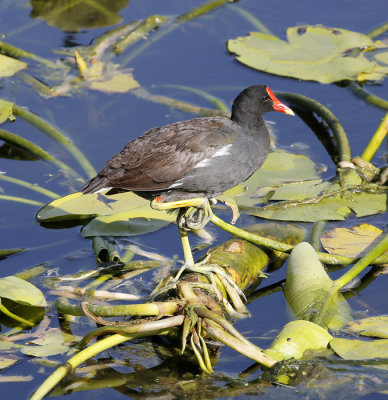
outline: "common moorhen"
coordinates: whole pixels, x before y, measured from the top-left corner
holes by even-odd
[[[168,209],[186,207],[196,207],[189,215],[179,212],[178,221],[180,227],[201,227],[206,223],[211,212],[209,201],[247,179],[262,165],[268,154],[270,145],[269,133],[265,125],[263,114],[272,110],[293,115],[293,111],[279,101],[268,86],[256,85],[244,89],[233,101],[231,118],[223,117],[211,117],[197,118],[150,129],[138,138],[129,142],[122,151],[111,158],[99,174],[84,185],[82,189],[83,193],[94,193],[109,189],[106,194],[112,194],[119,191],[132,191],[148,199],[154,199],[151,204],[155,209]],[[180,229],[186,264],[194,264],[186,234]],[[197,213],[206,221],[197,226],[191,217]]]
[[[231,118],[223,117],[211,117],[197,118],[150,129],[138,138],[127,143],[123,150],[111,158],[99,174],[84,185],[82,189],[82,193],[95,193],[110,188],[109,194],[120,191],[133,191],[144,197],[152,199],[158,196],[158,202],[169,202],[201,197],[214,198],[247,179],[262,165],[269,151],[270,138],[262,114],[273,110],[293,115],[293,111],[278,100],[268,86],[256,85],[244,89],[233,102]]]

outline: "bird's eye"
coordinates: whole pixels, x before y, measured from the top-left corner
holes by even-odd
[[[265,96],[261,99],[265,102],[271,101],[269,100],[271,99],[267,96]]]

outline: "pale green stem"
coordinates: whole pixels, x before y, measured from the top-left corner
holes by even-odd
[[[33,184],[29,182],[15,178],[7,176],[7,175],[0,174],[0,180],[2,180],[21,186],[37,192],[46,196],[52,199],[55,199],[61,196],[40,186],[36,184]]]
[[[243,8],[234,4],[232,4],[228,6],[228,7],[235,12],[244,18],[255,28],[260,32],[270,35],[272,35],[271,31],[259,20],[251,13]]]
[[[351,157],[350,145],[345,131],[338,119],[335,116],[329,109],[317,101],[304,95],[288,92],[275,91],[275,94],[280,96],[286,100],[315,113],[321,117],[328,125],[334,135],[340,161],[350,161]]]
[[[316,251],[320,251],[321,249],[321,243],[320,239],[323,231],[326,225],[326,221],[322,220],[314,223],[314,224],[311,231],[310,236],[308,241],[311,245]]]
[[[362,99],[371,104],[383,109],[388,110],[388,101],[384,99],[370,93],[363,88],[357,83],[352,81],[353,82],[350,82],[348,86],[352,91],[355,94]]]
[[[32,327],[35,326],[35,323],[33,323],[15,314],[10,311],[2,304],[0,304],[0,312],[4,313],[6,315],[10,318],[28,326]]]
[[[151,303],[137,304],[133,304],[110,306],[100,306],[89,304],[88,309],[93,315],[101,317],[142,316],[142,317],[149,316],[172,315],[178,311],[179,307],[176,302],[171,302],[155,303],[149,302]],[[78,316],[84,316],[84,313],[79,305],[71,304],[64,298],[57,298],[55,305],[60,313]]]
[[[386,22],[372,30],[365,34],[368,36],[373,39],[388,31],[388,22]]]
[[[58,129],[54,127],[42,118],[35,114],[18,106],[14,105],[13,109],[13,113],[18,116],[24,119],[41,130],[49,136],[55,140],[67,149],[73,156],[78,162],[84,170],[89,178],[96,176],[96,171],[80,150],[65,135]]]
[[[385,252],[388,248],[388,234],[385,234],[385,237],[371,250],[364,256],[350,269],[343,275],[335,281],[335,282],[339,289],[343,287],[353,279],[359,274],[379,256]]]
[[[175,88],[191,92],[196,94],[204,98],[213,104],[218,110],[223,111],[226,115],[230,115],[230,111],[223,101],[209,94],[203,90],[184,85],[168,84],[163,84],[165,85],[160,85],[161,87],[174,88]]]
[[[157,31],[141,46],[140,46],[128,55],[120,64],[123,67],[129,64],[133,59],[150,46],[157,41],[175,29],[182,24],[209,12],[231,1],[232,0],[212,0],[206,2],[179,16],[169,24],[165,26],[163,26]]]
[[[57,65],[53,62],[42,57],[36,55],[32,53],[21,49],[7,43],[0,41],[0,52],[16,58],[27,58],[41,63],[49,67],[53,68],[57,68]]]
[[[34,392],[30,398],[30,400],[39,400],[46,396],[62,379],[82,363],[100,353],[119,344],[137,337],[143,337],[153,335],[157,335],[162,332],[163,332],[166,327],[168,328],[181,325],[183,321],[183,315],[174,317],[159,321],[152,321],[157,323],[158,328],[157,329],[125,335],[117,334],[107,337],[96,342],[87,348],[78,353],[61,366],[43,382],[41,386]],[[152,329],[152,322],[149,324]],[[173,318],[175,322],[175,326],[172,320]]]
[[[375,133],[367,146],[361,156],[362,159],[369,162],[372,158],[386,136],[388,131],[388,114],[387,112]]]
[[[58,160],[53,156],[32,142],[18,135],[0,128],[0,139],[17,146],[25,150],[29,153],[41,159],[46,160],[52,163],[61,169],[69,172],[69,174],[74,176],[79,177],[79,174],[70,167],[64,163]]]
[[[272,367],[277,361],[263,353],[260,349],[246,344],[219,328],[217,324],[212,321],[208,320],[202,320],[202,327],[212,338],[221,342],[249,358],[259,363],[268,367]]]
[[[44,203],[33,200],[28,199],[14,196],[2,195],[0,195],[0,200],[5,200],[9,201],[18,202],[31,205],[42,207],[44,204]]]
[[[255,234],[247,232],[225,222],[213,214],[210,221],[220,228],[236,236],[255,244],[264,246],[274,250],[280,251],[288,254],[294,247],[294,246],[259,236]],[[346,265],[356,262],[357,258],[343,256],[334,254],[330,254],[321,252],[316,252],[321,262],[328,264],[341,264]],[[373,260],[375,264],[382,264],[388,262],[388,258],[385,254]]]

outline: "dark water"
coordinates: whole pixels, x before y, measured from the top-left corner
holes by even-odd
[[[348,134],[353,155],[361,153],[385,112],[368,104],[353,95],[349,90],[335,86],[295,80],[264,74],[241,65],[227,52],[225,44],[228,39],[245,35],[254,29],[247,21],[228,7],[222,7],[215,11],[182,25],[137,56],[130,65],[137,80],[151,92],[168,96],[203,106],[210,106],[206,101],[189,92],[163,86],[171,84],[203,89],[220,98],[229,105],[239,90],[252,84],[265,83],[274,89],[299,93],[315,98],[331,109],[342,123]],[[106,94],[84,89],[68,97],[45,99],[17,78],[4,79],[0,90],[0,97],[27,108],[51,122],[68,134],[98,171],[108,158],[121,149],[126,142],[152,127],[193,117],[185,112],[141,100],[130,94]],[[1,248],[27,247],[26,253],[1,261],[0,276],[7,276],[39,263],[48,262],[53,273],[67,274],[95,267],[95,261],[90,242],[80,236],[79,227],[67,229],[45,229],[34,220],[38,207],[2,201],[0,217]],[[384,22],[388,12],[387,0],[366,1],[362,0],[292,1],[261,2],[254,0],[244,0],[238,4],[253,14],[275,35],[284,38],[287,27],[299,24],[320,24],[362,32],[366,32]],[[69,33],[48,25],[43,20],[30,18],[31,6],[23,1],[2,1],[0,5],[0,30],[7,42],[54,61],[56,57],[50,50],[77,45],[87,45],[109,28],[85,29]],[[285,302],[281,291],[250,304],[252,318],[238,322],[236,327],[264,348],[271,341],[262,337],[272,330],[280,329],[289,319]],[[300,119],[287,117],[273,113],[266,118],[275,123],[279,147],[288,147],[301,142],[309,146],[304,152],[318,162],[328,166],[327,178],[336,172],[329,157],[313,134]],[[55,169],[46,163],[0,159],[0,170],[14,177],[36,183],[61,195],[69,193]],[[198,5],[200,1],[167,1],[135,0],[120,11],[124,23],[144,18],[152,14],[177,15]],[[13,398],[26,398],[52,370],[33,363],[25,356],[19,364],[4,372],[4,375],[32,375],[34,379],[30,382],[2,384],[2,393],[12,394]],[[373,315],[387,313],[386,278],[381,276],[352,301],[353,308]],[[181,257],[181,248],[176,227],[170,226],[159,232],[135,238],[134,242],[170,257],[177,254]],[[4,127],[40,145],[66,163],[76,165],[71,157],[61,146],[19,119],[13,124],[8,124]],[[212,383],[222,385],[226,376],[233,378],[252,363],[229,349],[223,349],[217,368],[217,379]],[[102,389],[98,391],[72,393],[72,399],[135,397],[133,393],[120,390]],[[299,395],[293,389],[268,387],[262,395],[266,398],[286,398]],[[30,192],[14,185],[1,183],[5,194],[32,198]],[[130,345],[128,355],[135,354],[140,363],[149,367],[158,363],[156,356],[146,362],[141,359],[141,351]],[[387,98],[387,82],[369,88],[373,93]],[[369,379],[370,390],[360,391],[360,395],[372,392],[367,399],[377,399],[384,395],[375,393],[373,378]],[[387,224],[386,216],[364,219],[383,227]],[[268,284],[279,281],[286,274],[284,269],[270,276]],[[229,237],[212,226],[210,231],[216,234],[219,241]],[[121,350],[104,353],[105,357],[123,357]],[[380,161],[385,152],[384,146],[377,154],[375,159]],[[254,218],[244,217],[242,224],[255,222]],[[68,357],[55,357],[60,363]],[[45,202],[45,198],[36,195],[37,200]],[[226,219],[230,214],[221,213]]]

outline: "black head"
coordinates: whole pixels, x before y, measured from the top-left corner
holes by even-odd
[[[248,118],[249,115],[256,116],[260,116],[269,111],[277,111],[288,114],[294,115],[291,109],[279,101],[268,86],[264,85],[254,85],[243,90],[235,99],[232,106],[232,120],[237,122],[243,118]]]

